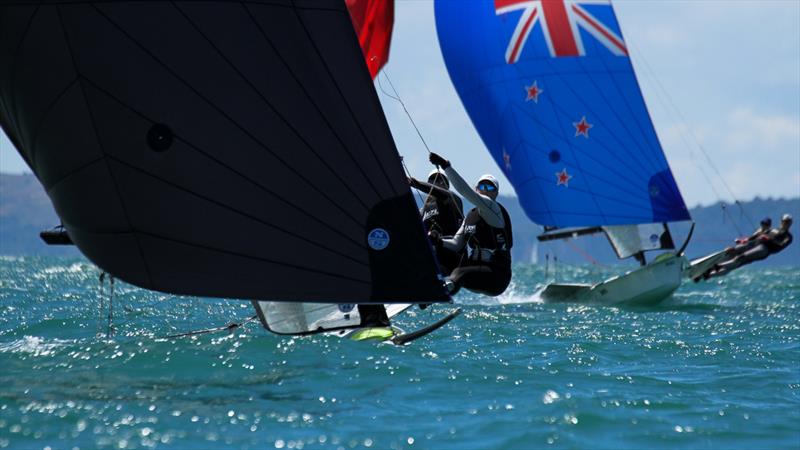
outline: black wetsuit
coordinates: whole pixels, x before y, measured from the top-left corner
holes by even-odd
[[[734,257],[715,266],[713,270],[710,272],[709,277],[713,277],[725,275],[729,272],[742,266],[765,259],[770,255],[778,253],[790,245],[793,240],[793,236],[788,230],[782,231],[777,230],[766,235],[770,239],[757,239],[744,244],[738,245],[733,251]]]
[[[481,217],[477,208],[473,208],[467,215],[463,222],[462,229],[467,235],[467,243],[471,250],[470,258],[466,260],[465,264],[455,269],[451,274],[450,279],[455,285],[457,289],[463,287],[476,292],[492,296],[496,296],[502,294],[508,286],[512,276],[510,251],[513,244],[513,235],[510,217],[504,207],[497,203],[503,213],[504,227],[500,228],[491,226]]]
[[[793,242],[793,237],[791,233],[787,230],[783,232],[779,231],[773,235],[772,235],[770,239],[765,241],[763,245],[765,245],[769,252],[769,254],[775,254],[780,252],[789,246]]]
[[[424,205],[420,211],[426,230],[436,232],[441,236],[453,236],[459,228],[463,219],[463,202],[459,197],[450,191],[432,184],[412,179],[411,186],[427,194]],[[449,275],[454,268],[461,264],[464,254],[463,252],[454,252],[446,249],[436,244],[435,249],[440,268],[444,275]]]
[[[468,246],[472,249],[469,255],[451,274],[448,279],[452,284],[451,295],[462,287],[491,296],[499,295],[505,291],[511,279],[511,257],[510,250],[513,243],[511,223],[510,218],[506,210],[490,196],[477,192],[449,165],[444,170],[453,188],[476,207],[468,213],[457,233],[452,238],[443,240],[441,245],[452,251],[461,251]]]
[[[387,327],[391,325],[390,320],[386,312],[384,305],[378,304],[358,304],[357,308],[361,319],[361,326],[368,327]]]

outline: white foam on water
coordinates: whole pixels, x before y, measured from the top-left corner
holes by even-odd
[[[517,304],[544,303],[544,301],[540,295],[544,288],[537,285],[537,288],[532,295],[521,292],[521,289],[518,289],[516,284],[512,282],[504,293],[496,298],[499,304]]]
[[[0,344],[0,353],[25,353],[34,356],[51,356],[57,348],[73,342],[69,340],[53,339],[47,341],[39,336],[24,336],[23,338],[4,344]]]

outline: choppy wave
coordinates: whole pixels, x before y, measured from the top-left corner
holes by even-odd
[[[512,286],[505,295],[492,299],[464,292],[457,296],[465,314],[438,332],[405,347],[359,343],[326,336],[290,338],[271,335],[252,322],[235,334],[212,334],[180,339],[164,339],[169,334],[218,326],[253,315],[247,302],[175,297],[116,283],[113,336],[106,336],[108,285],[100,286],[97,269],[81,259],[3,258],[0,266],[0,448],[399,448],[772,448],[798,448],[800,436],[800,269],[749,267],[715,283],[686,284],[664,303],[647,309],[542,303],[535,294],[550,280],[588,282],[612,274],[612,269],[561,267],[556,275],[537,266],[517,266]],[[411,330],[436,320],[450,306],[434,306],[424,311],[414,309],[397,320],[400,327]]]

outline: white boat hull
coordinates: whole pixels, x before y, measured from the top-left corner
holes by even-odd
[[[654,305],[669,297],[681,284],[683,268],[686,263],[686,258],[672,255],[663,255],[651,263],[645,266],[618,276],[613,277],[593,285],[587,284],[550,284],[540,293],[540,297],[546,302],[571,302],[615,305],[619,304],[638,305]]]

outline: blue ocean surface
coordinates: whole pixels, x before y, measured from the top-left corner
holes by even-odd
[[[224,325],[253,315],[248,302],[180,297],[139,289],[119,282],[115,284],[115,336],[105,339],[107,315],[99,308],[109,289],[107,280],[101,293],[98,269],[82,258],[4,257],[0,259],[0,448],[44,449],[142,448],[411,449],[563,448],[624,449],[795,449],[800,448],[800,269],[749,266],[715,283],[686,284],[661,305],[644,309],[540,303],[534,294],[546,282],[544,266],[517,265],[511,290],[497,300],[464,292],[455,298],[465,313],[442,329],[405,347],[344,340],[329,335],[295,338],[272,335],[254,321],[232,335],[225,332],[186,338],[162,339],[169,334]],[[436,305],[424,311],[415,308],[395,321],[408,331],[435,321],[455,306]],[[560,267],[559,281],[590,281],[614,274],[619,268]]]

